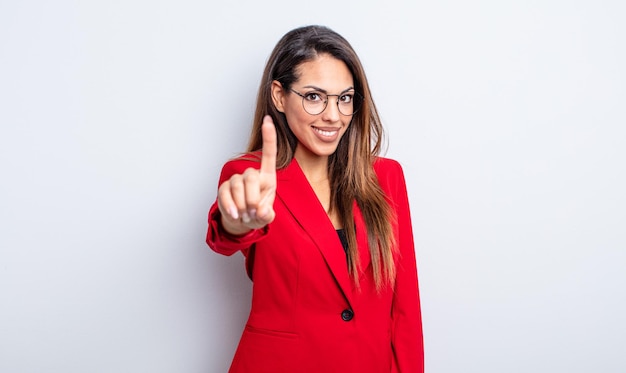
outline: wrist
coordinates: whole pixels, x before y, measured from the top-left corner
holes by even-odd
[[[253,229],[246,227],[241,224],[232,224],[227,218],[226,220],[222,214],[219,220],[220,224],[219,224],[224,233],[234,237],[239,237],[244,236],[252,231]]]

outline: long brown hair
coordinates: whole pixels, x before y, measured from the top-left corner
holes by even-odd
[[[392,226],[395,218],[384,193],[380,187],[373,168],[375,157],[380,153],[383,142],[383,128],[371,94],[364,70],[358,56],[347,40],[327,27],[319,26],[305,26],[291,31],[284,35],[274,49],[267,62],[258,93],[256,111],[251,135],[247,151],[252,152],[262,148],[261,125],[265,115],[270,114],[276,126],[278,151],[277,156],[277,168],[284,168],[292,161],[298,140],[288,127],[285,115],[277,110],[271,98],[271,85],[274,80],[280,82],[286,91],[298,80],[297,68],[300,64],[315,59],[319,54],[326,53],[345,63],[352,74],[355,89],[362,97],[359,110],[354,114],[350,125],[338,145],[336,152],[329,157],[328,172],[331,189],[331,210],[336,209],[346,233],[348,244],[347,252],[349,273],[358,287],[360,267],[353,210],[353,204],[355,200],[362,213],[367,229],[368,243],[376,289],[381,290],[385,285],[393,286],[396,272],[394,257],[396,249]]]

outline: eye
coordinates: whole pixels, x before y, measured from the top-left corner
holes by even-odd
[[[347,104],[352,103],[354,96],[353,94],[344,94],[340,96],[339,97],[339,101],[342,103]]]
[[[309,92],[304,95],[305,100],[312,102],[319,102],[324,101],[324,99],[322,95],[320,93],[316,92]]]

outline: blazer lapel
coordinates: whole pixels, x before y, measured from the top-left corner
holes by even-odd
[[[352,286],[348,274],[346,257],[336,231],[305,176],[294,158],[287,167],[277,172],[278,184],[276,194],[303,228],[320,251],[337,283],[349,303],[352,303]]]

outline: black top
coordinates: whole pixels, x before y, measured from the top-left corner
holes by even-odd
[[[344,250],[347,254],[348,244],[347,237],[344,229],[338,229],[336,230],[343,247]]]

